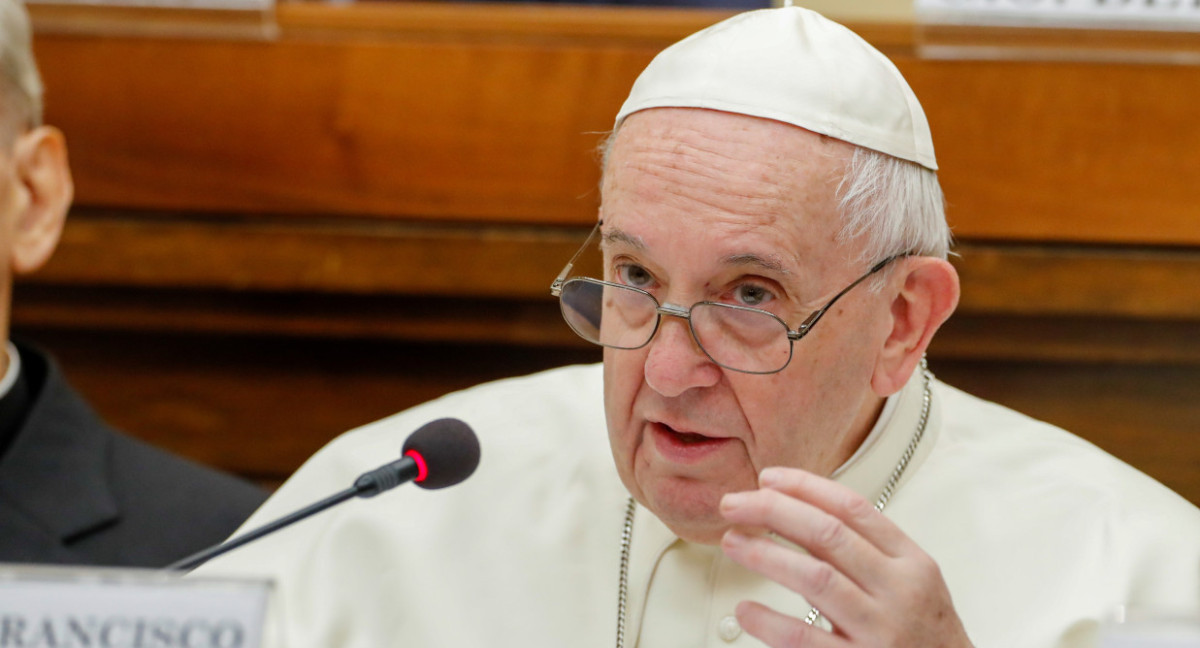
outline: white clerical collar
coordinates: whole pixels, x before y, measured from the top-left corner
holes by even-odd
[[[914,436],[920,421],[925,398],[926,382],[922,369],[918,367],[901,390],[889,398],[874,427],[857,451],[832,476],[835,480],[851,488],[872,502],[877,499]],[[923,436],[896,487],[900,487],[915,473],[936,442],[940,427],[940,413],[936,403],[931,403]]]
[[[9,340],[6,345],[6,349],[8,360],[7,368],[2,378],[0,378],[0,398],[6,396],[15,384],[20,373],[20,356],[18,350]]]
[[[889,423],[898,405],[902,390],[888,397],[872,429],[862,443],[851,457],[834,471],[831,476],[835,480],[851,466],[857,462],[873,446]]]

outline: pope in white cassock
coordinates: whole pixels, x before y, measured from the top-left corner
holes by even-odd
[[[275,646],[303,647],[644,648],[713,646],[1068,647],[1095,645],[1098,623],[1119,608],[1200,611],[1200,511],[1164,487],[1073,435],[942,384],[923,365],[924,350],[959,298],[930,131],[918,101],[893,64],[854,34],[810,11],[789,7],[741,14],[669,47],[642,73],[619,115],[605,160],[599,225],[554,285],[567,322],[581,337],[605,347],[603,366],[569,367],[459,392],[343,435],[309,460],[247,524],[253,527],[348,486],[359,473],[392,458],[408,433],[435,417],[458,416],[478,431],[484,457],[475,477],[446,491],[407,490],[372,500],[357,500],[212,562],[201,573],[269,577],[277,582],[270,629]],[[575,271],[589,255],[601,260],[603,276],[587,277]]]

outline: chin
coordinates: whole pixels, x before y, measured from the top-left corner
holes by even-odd
[[[674,479],[665,484],[652,485],[641,492],[645,495],[637,499],[658,517],[670,530],[685,541],[702,544],[717,545],[730,525],[719,513],[719,504],[724,492],[686,480]]]

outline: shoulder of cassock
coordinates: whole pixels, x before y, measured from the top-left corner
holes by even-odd
[[[1051,626],[1114,613],[1118,606],[1170,611],[1200,609],[1200,509],[1159,483],[1076,435],[938,382],[933,394],[942,411],[942,426],[935,448],[890,506],[889,513],[940,564],[963,620],[982,636],[1004,637],[1008,645],[1046,645],[1037,640],[1047,636],[1068,637],[1080,628]],[[1053,645],[1076,645],[1067,640]]]
[[[568,367],[490,383],[454,393],[341,435],[307,461],[244,526],[249,530],[346,488],[363,472],[397,458],[408,434],[428,422],[445,416],[461,419],[473,428],[481,443],[481,459],[477,472],[461,484],[438,491],[406,485],[373,498],[354,499],[230,553],[197,570],[197,576],[264,577],[274,582],[271,646],[386,646],[403,637],[407,645],[500,645],[498,637],[520,638],[532,645],[566,645],[580,632],[606,636],[611,616],[590,613],[613,608],[623,515],[628,495],[617,477],[608,444],[603,406],[601,365]],[[531,592],[556,605],[530,606]],[[557,566],[552,571],[529,568],[543,563]]]
[[[250,527],[309,503],[314,499],[348,487],[359,474],[401,457],[400,450],[408,435],[426,423],[441,418],[457,418],[468,424],[477,434],[482,449],[478,470],[466,482],[443,491],[427,491],[408,485],[381,498],[399,494],[435,496],[452,493],[461,496],[477,495],[485,499],[490,489],[506,483],[512,489],[533,466],[543,473],[543,480],[565,484],[581,477],[579,470],[614,474],[608,447],[603,406],[601,365],[578,365],[485,383],[441,397],[340,435],[311,457],[244,526]],[[556,481],[552,474],[557,471],[563,472]]]

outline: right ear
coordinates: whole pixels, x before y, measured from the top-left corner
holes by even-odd
[[[880,351],[871,384],[879,396],[887,396],[899,390],[911,376],[936,332],[956,308],[959,296],[959,280],[954,267],[944,259],[920,256],[903,259],[894,271],[900,286],[890,308],[892,326],[889,336]]]

